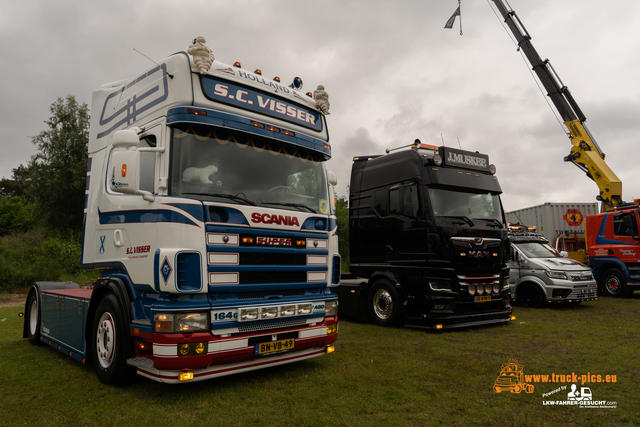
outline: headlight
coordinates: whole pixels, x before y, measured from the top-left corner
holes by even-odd
[[[203,313],[187,313],[165,314],[157,314],[154,316],[155,326],[155,332],[169,333],[184,332],[208,331],[210,327],[208,312]]]
[[[429,285],[432,291],[447,291],[451,292],[451,284],[450,282],[442,281],[429,281]]]
[[[332,301],[327,301],[325,304],[325,317],[329,317],[336,316],[338,313],[338,302],[339,301],[336,300]]]
[[[503,280],[502,285],[502,289],[508,289],[509,287],[509,278],[507,277],[506,276]]]
[[[544,272],[548,275],[547,276],[553,279],[560,279],[567,280],[567,278],[566,274],[562,271],[548,270]]]
[[[278,315],[278,308],[277,306],[273,306],[271,307],[265,307],[261,308],[261,319],[272,319],[277,317]]]

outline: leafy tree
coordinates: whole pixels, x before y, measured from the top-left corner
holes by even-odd
[[[350,257],[349,252],[349,212],[346,197],[342,196],[337,199],[336,206],[336,214],[338,226],[339,251],[344,268],[348,269]]]
[[[82,226],[85,194],[89,130],[89,110],[85,103],[79,104],[73,95],[68,95],[64,98],[60,98],[50,106],[51,116],[46,122],[48,128],[31,139],[39,151],[31,158],[28,166],[29,190],[37,200],[37,213],[48,227],[62,231],[80,230]]]
[[[0,236],[2,236],[15,233],[24,232],[30,229],[34,222],[33,211],[33,204],[24,205],[18,196],[2,200],[0,203]]]

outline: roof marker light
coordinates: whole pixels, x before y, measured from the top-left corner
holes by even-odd
[[[279,76],[276,76],[272,79],[275,81],[279,83],[281,82],[281,81]]]
[[[234,67],[241,68],[241,63],[238,61],[237,60],[234,64],[233,63]]]
[[[262,75],[262,71],[260,69],[256,69],[254,72],[254,74]]]

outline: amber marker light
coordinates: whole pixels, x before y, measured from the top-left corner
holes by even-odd
[[[253,126],[261,128],[265,128],[265,125],[261,123],[255,121],[251,121],[250,124]]]
[[[289,136],[295,136],[295,133],[291,131],[287,130],[282,130],[282,133]]]
[[[238,61],[237,60],[234,64],[234,67],[241,68],[241,63]]]
[[[262,73],[261,69],[256,69],[254,72],[254,74],[262,75]]]
[[[254,241],[255,240],[251,237],[243,237],[242,239],[242,243],[248,244],[252,244]]]
[[[191,114],[196,115],[205,116],[207,115],[206,111],[193,109],[187,109],[187,114]]]
[[[273,80],[279,83],[281,82],[281,80],[279,76],[275,76]]]
[[[510,318],[511,321],[516,320],[516,316],[515,315],[511,315]]]
[[[193,372],[187,371],[185,372],[181,372],[178,377],[179,381],[188,381],[193,379],[194,377],[194,376]]]
[[[332,346],[327,346],[326,348],[326,352],[327,354],[332,353],[335,351],[335,346],[331,345]]]
[[[126,177],[127,168],[126,164],[122,164],[121,171],[121,175],[122,177]]]
[[[270,131],[277,132],[279,133],[280,131],[280,129],[276,127],[268,125],[266,128]]]
[[[436,327],[436,329],[442,329],[443,327],[443,325],[441,324],[437,324]]]

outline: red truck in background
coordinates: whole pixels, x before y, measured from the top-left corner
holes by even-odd
[[[617,297],[631,297],[634,290],[640,290],[640,238],[638,228],[638,204],[629,204],[616,207],[613,211],[586,216],[586,230],[589,264],[598,283],[600,292],[606,295]]]

